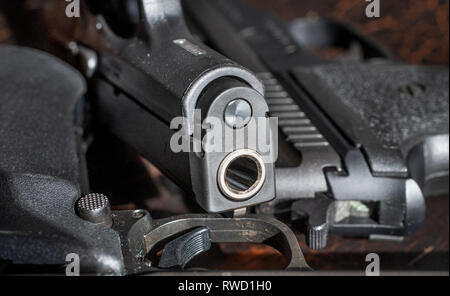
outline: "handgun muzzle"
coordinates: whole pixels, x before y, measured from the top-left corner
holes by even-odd
[[[218,184],[221,191],[227,198],[237,201],[242,201],[250,199],[257,194],[265,182],[266,176],[266,167],[260,154],[252,150],[243,149],[234,152],[230,154],[224,159],[219,168],[218,175]]]

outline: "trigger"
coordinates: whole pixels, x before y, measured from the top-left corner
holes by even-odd
[[[164,248],[159,262],[158,267],[163,268],[168,268],[179,267],[184,268],[186,264],[190,262],[195,257],[200,254],[209,250],[211,246],[210,230],[206,227],[199,227],[181,236],[166,244]]]

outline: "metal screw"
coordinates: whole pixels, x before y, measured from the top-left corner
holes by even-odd
[[[242,99],[236,99],[228,104],[225,110],[225,114],[224,115],[226,124],[231,127],[237,129],[245,127],[251,119],[252,115],[252,109],[250,104],[246,100]]]
[[[78,215],[83,219],[96,224],[103,224],[106,226],[111,227],[113,222],[112,217],[110,204],[108,199],[105,195],[95,193],[89,194],[82,197],[77,201],[76,206]]]

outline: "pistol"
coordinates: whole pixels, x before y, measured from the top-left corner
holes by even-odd
[[[82,274],[117,275],[153,274],[196,270],[196,263],[205,260],[218,243],[252,243],[269,245],[283,254],[285,272],[302,273],[312,271],[303,254],[296,234],[304,233],[309,249],[325,249],[330,235],[369,239],[400,240],[419,229],[426,217],[425,197],[448,194],[449,116],[448,67],[408,65],[396,59],[378,43],[346,24],[325,18],[301,18],[288,23],[241,0],[85,0],[83,8],[95,21],[88,26],[102,39],[102,46],[72,40],[68,44],[73,65],[40,50],[8,45],[0,45],[0,76],[4,82],[0,86],[0,266],[16,271],[64,272],[68,255],[78,257]],[[144,207],[119,210],[105,192],[93,192],[90,183],[94,175],[87,154],[92,141],[106,133],[156,167],[180,188],[191,206],[189,214],[159,216]]]

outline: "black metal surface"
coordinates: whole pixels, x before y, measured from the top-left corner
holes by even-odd
[[[449,107],[448,82],[448,69],[444,68],[402,65],[390,63],[386,61],[375,63],[345,63],[321,65],[310,68],[299,68],[292,71],[297,80],[314,98],[340,128],[351,138],[353,143],[360,145],[366,154],[374,176],[407,177],[408,173],[405,161],[408,151],[428,137],[441,134],[448,134],[448,111]]]
[[[374,146],[385,147],[386,143],[370,134],[361,132],[370,142],[362,143],[349,134],[352,128],[364,128],[363,124],[353,122],[349,125],[344,125],[339,119],[356,121],[359,115],[344,113],[334,106],[336,100],[328,100],[329,96],[322,96],[323,105],[317,95],[325,89],[322,85],[310,83],[312,78],[297,76],[298,71],[307,72],[311,69],[333,67],[332,61],[326,60],[310,52],[305,47],[337,46],[349,48],[351,42],[357,42],[361,48],[362,54],[353,58],[353,62],[348,65],[341,63],[334,63],[335,67],[351,67],[357,60],[362,68],[371,58],[384,59],[384,64],[392,63],[391,56],[371,40],[361,36],[353,29],[338,24],[331,30],[331,21],[302,22],[298,19],[291,27],[273,17],[238,0],[220,1],[206,2],[200,8],[196,8],[194,1],[185,1],[185,5],[198,24],[200,32],[205,32],[206,40],[210,40],[224,53],[234,55],[241,61],[248,61],[256,69],[267,68],[272,74],[272,79],[276,79],[287,93],[286,98],[292,97],[300,108],[285,104],[283,108],[290,108],[290,116],[301,110],[323,135],[328,142],[341,157],[342,167],[335,160],[324,163],[314,170],[320,174],[313,179],[304,178],[294,180],[296,176],[291,172],[290,177],[280,175],[283,170],[277,170],[280,177],[277,182],[286,192],[303,194],[290,196],[291,199],[310,197],[321,192],[329,192],[335,200],[379,202],[377,221],[359,221],[354,219],[335,227],[334,231],[347,235],[366,236],[373,234],[400,235],[411,232],[419,226],[423,220],[425,209],[422,193],[412,180],[408,179],[410,175],[405,165],[408,149],[421,141],[409,142],[407,147],[398,145],[396,154],[403,154],[399,160],[402,165],[388,157],[393,150],[383,151],[381,159],[367,152]],[[434,125],[432,129],[425,129],[419,134],[433,136],[433,129],[448,130],[439,126],[448,111],[448,98],[441,82],[434,82],[439,84],[434,88],[443,92],[441,96],[434,96],[440,103],[430,106],[428,110],[435,107],[441,111],[439,118],[432,119],[439,124],[420,121],[424,125]],[[215,33],[207,26],[213,22],[211,16],[220,19],[220,23],[227,34],[233,32],[238,43],[243,50],[238,54],[225,45]],[[397,131],[414,131],[416,126],[405,125],[397,126],[391,121],[378,120],[379,124],[374,126],[380,136],[389,137]],[[311,35],[305,36],[301,33],[306,27],[326,33],[322,40],[311,40]],[[403,119],[415,120],[415,112],[424,113],[410,104],[408,112],[402,113]],[[314,185],[314,189],[322,189],[308,194],[304,191],[294,190],[303,182]],[[330,91],[337,95],[343,90],[358,89],[355,87],[345,88],[343,83],[337,83]],[[302,162],[317,158],[320,154],[308,154],[304,148],[299,150],[302,154]],[[383,97],[384,103],[377,105],[390,110],[392,94]],[[306,170],[315,166],[299,165],[299,171],[307,172],[308,177],[314,175]],[[325,174],[327,186],[318,186],[321,174]],[[374,67],[379,76],[383,78],[381,63]],[[340,79],[347,79],[348,83],[353,83],[352,78],[338,75]],[[418,79],[425,82],[426,78],[413,75],[411,79]],[[338,38],[346,44],[337,43],[336,38],[341,35],[347,39]],[[391,171],[387,174],[379,174],[382,165],[384,170]],[[364,89],[364,81],[357,82],[360,89]],[[384,87],[379,83],[373,83],[374,88]],[[384,91],[389,92],[391,88],[385,84]],[[332,155],[334,151],[330,150],[327,155]],[[445,74],[438,80],[445,80]],[[322,213],[321,219],[326,220]],[[356,95],[355,100],[362,95]],[[360,100],[360,105],[366,101]],[[364,131],[371,129],[367,126]]]
[[[127,94],[115,91],[114,86],[102,80],[98,80],[95,85],[97,95],[93,103],[95,109],[100,114],[97,118],[100,126],[104,127],[122,140],[127,143],[131,143],[134,148],[151,161],[166,175],[177,183],[180,187],[184,189],[188,195],[193,195],[189,163],[189,154],[185,153],[174,154],[170,148],[170,140],[176,131],[170,130],[169,126],[151,113],[141,105],[134,102]]]
[[[223,118],[222,114],[217,114],[223,106],[214,103],[221,97],[222,101],[236,99],[230,97],[232,92],[250,102],[254,111],[253,117],[265,117],[265,103],[262,96],[264,91],[262,85],[256,76],[241,66],[199,42],[191,34],[186,26],[179,0],[161,1],[139,0],[141,19],[138,33],[134,38],[122,39],[109,30],[107,22],[103,24],[111,50],[99,52],[99,63],[97,87],[97,113],[102,126],[135,148],[140,153],[154,163],[190,195],[208,212],[223,212],[268,201],[274,198],[275,192],[273,166],[269,161],[266,165],[267,176],[263,188],[249,200],[229,202],[218,189],[216,176],[220,163],[226,156],[226,152],[214,153],[205,153],[200,157],[192,151],[173,152],[169,145],[176,131],[171,129],[171,121],[175,118],[184,116],[186,125],[182,131],[188,139],[189,147],[193,142],[195,120],[194,115],[197,108],[207,111],[207,115]],[[229,87],[222,87],[220,92],[214,92],[222,77],[232,77],[237,82]],[[235,150],[246,148],[243,143],[237,143]],[[207,106],[200,106],[200,100],[208,102]],[[202,98],[211,95],[215,97]]]
[[[197,25],[196,32],[200,32],[203,38],[216,49],[234,60],[238,61],[255,72],[262,81],[266,89],[265,98],[269,106],[270,115],[279,119],[279,157],[276,165],[277,201],[299,198],[313,198],[317,192],[327,191],[327,185],[322,170],[327,167],[340,167],[340,159],[328,141],[311,121],[310,115],[305,113],[296,102],[291,93],[287,91],[282,82],[270,72],[266,62],[246,39],[245,29],[262,30],[258,47],[269,49],[271,54],[283,52],[278,47],[278,42],[266,36],[265,28],[260,28],[262,20],[274,21],[271,17],[239,2],[222,3],[223,12],[216,7],[217,1],[183,1],[185,10],[191,17],[193,23]],[[302,54],[292,61],[296,63],[305,60],[317,61],[322,60],[303,50]],[[226,18],[231,16],[238,24],[231,22]],[[250,14],[250,18],[243,14],[243,11]],[[262,41],[267,42],[263,47]],[[298,180],[303,180],[299,184]]]
[[[417,182],[424,192],[425,196],[443,196],[448,195],[449,185],[449,136],[444,134],[444,135],[431,136],[427,138],[421,143],[410,150],[407,159],[407,165],[413,179]]]

